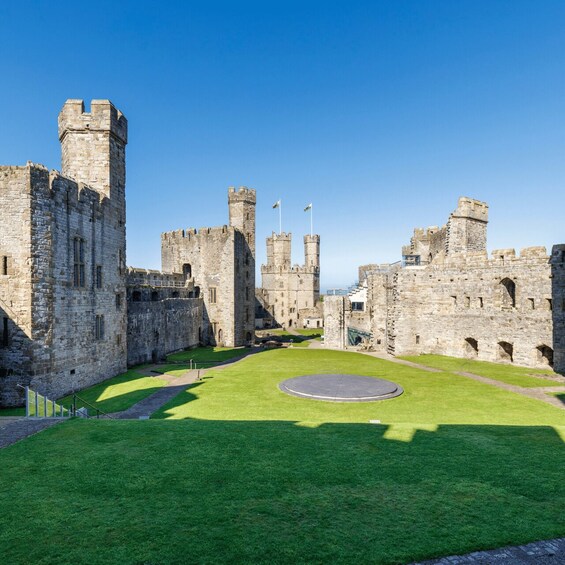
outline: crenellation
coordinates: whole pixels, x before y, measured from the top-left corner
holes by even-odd
[[[488,220],[488,207],[487,203],[460,197],[457,209],[444,227],[431,234],[432,238],[445,235],[445,251],[432,252],[429,239],[430,230],[416,229],[410,245],[403,247],[404,263],[396,268],[378,270],[374,264],[360,267],[360,286],[350,296],[352,305],[343,304],[343,313],[339,319],[332,313],[336,309],[329,305],[325,314],[326,343],[337,348],[362,344],[377,351],[399,355],[430,353],[511,363],[533,367],[553,367],[558,371],[565,371],[565,244],[555,245],[549,257],[544,246],[523,248],[519,255],[511,248],[493,250],[489,257],[486,248],[486,224]],[[367,284],[367,297],[362,295]]]

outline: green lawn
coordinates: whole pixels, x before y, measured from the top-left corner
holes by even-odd
[[[536,378],[535,375],[556,375],[550,370],[544,370],[520,367],[514,365],[502,364],[436,355],[420,355],[418,356],[405,356],[401,358],[428,366],[437,368],[448,371],[458,371],[469,372],[503,382],[509,384],[524,387],[532,387],[557,386],[561,383],[548,379],[540,378]]]
[[[361,563],[394,564],[565,535],[565,410],[447,372],[431,373],[356,353],[318,350],[282,349],[255,354],[232,366],[212,371],[148,421],[69,421],[0,451],[1,480],[10,487],[0,489],[0,550],[4,563],[142,564],[227,563],[299,564],[304,563]],[[288,377],[317,372],[346,372],[388,377],[406,388],[402,397],[375,403],[328,403],[287,396],[277,389],[278,382]],[[369,424],[369,419],[380,419],[382,424]]]
[[[166,383],[158,377],[150,377],[142,375],[133,368],[125,373],[112,378],[78,392],[77,396],[107,413],[123,411],[155,392]],[[73,402],[73,395],[69,395],[57,401],[68,407]],[[76,407],[80,407],[85,404],[79,400]]]
[[[197,348],[172,354],[167,356],[168,363],[185,363],[191,360],[195,362],[207,364],[220,363],[239,357],[245,356],[250,352],[249,348],[202,347]]]

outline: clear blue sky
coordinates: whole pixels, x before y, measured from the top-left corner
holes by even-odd
[[[258,262],[265,260],[265,237],[278,226],[278,215],[271,205],[283,198],[283,229],[293,232],[295,261],[302,259],[302,236],[310,228],[303,207],[312,200],[315,208],[315,230],[322,236],[322,288],[353,283],[359,263],[396,261],[414,226],[443,224],[461,194],[490,202],[489,248],[546,245],[565,241],[565,1],[474,1],[220,2],[32,2],[3,0],[0,4],[0,51],[2,66],[0,97],[0,164],[22,164],[29,159],[59,169],[60,157],[56,126],[57,114],[66,98],[109,98],[128,116],[130,131],[128,150],[128,265],[156,268],[160,266],[160,232],[177,228],[221,225],[227,222],[227,186],[247,185],[258,190],[257,223]]]

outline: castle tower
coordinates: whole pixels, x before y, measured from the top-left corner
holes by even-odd
[[[291,268],[291,240],[292,236],[291,233],[287,233],[277,234],[273,232],[272,236],[267,239],[267,248],[272,247],[272,260],[271,265],[286,268]]]
[[[255,218],[256,196],[256,190],[245,187],[240,187],[238,191],[233,187],[229,187],[228,192],[229,220],[229,224],[244,234],[250,250],[255,259]]]
[[[313,267],[319,268],[320,264],[320,235],[304,235],[304,244],[305,266],[307,269]]]
[[[463,253],[469,251],[486,251],[486,243],[488,216],[488,204],[466,197],[460,197],[458,203],[458,207],[451,215],[447,223],[446,254],[459,253]]]
[[[91,105],[91,112],[85,112],[83,100],[68,99],[59,115],[59,135],[62,151],[62,175],[86,184],[110,198],[112,202],[123,208],[125,217],[125,147],[127,143],[127,119],[109,100],[92,100]]]

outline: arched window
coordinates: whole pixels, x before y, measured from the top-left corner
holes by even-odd
[[[187,263],[186,263],[184,264],[183,265],[183,273],[186,278],[191,278],[192,276],[192,271],[191,264]]]
[[[218,341],[221,345],[223,337],[223,333],[222,329],[219,329],[218,332]]]
[[[498,357],[500,361],[513,362],[513,344],[506,342],[502,341],[498,343]]]
[[[516,305],[516,287],[515,283],[512,279],[508,278],[504,278],[501,282],[502,294],[502,308],[514,308]]]

